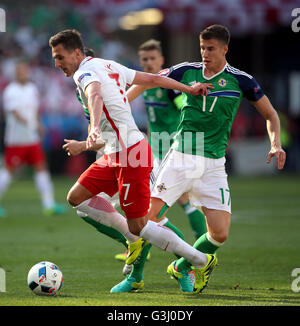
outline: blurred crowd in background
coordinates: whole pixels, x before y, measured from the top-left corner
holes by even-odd
[[[41,112],[45,130],[44,146],[48,156],[50,168],[53,173],[79,174],[61,148],[64,138],[85,139],[87,131],[87,123],[75,94],[75,85],[72,78],[66,78],[60,70],[55,69],[48,44],[49,37],[61,30],[68,28],[76,28],[81,32],[86,46],[94,49],[96,56],[117,61],[131,68],[140,70],[137,53],[138,45],[150,38],[161,39],[167,66],[184,61],[200,61],[198,34],[205,26],[216,23],[224,24],[229,28],[232,34],[229,56],[230,64],[255,76],[279,113],[282,125],[282,143],[288,154],[287,171],[300,172],[300,80],[299,45],[300,33],[295,33],[291,30],[292,12],[293,8],[300,7],[299,1],[293,0],[153,0],[67,0],[63,1],[41,0],[10,0],[2,1],[0,6],[6,12],[6,33],[0,33],[0,144],[3,149],[3,130],[5,126],[2,104],[2,91],[14,77],[14,66],[19,57],[27,58],[31,65],[31,79],[38,86],[41,98]],[[237,115],[232,132],[232,141],[263,138],[267,138],[264,120],[244,101]],[[141,99],[137,99],[132,106],[133,114],[139,127],[145,132],[147,128],[147,116]],[[83,159],[77,159],[77,166],[88,164],[94,157],[88,155]],[[150,7],[157,11],[147,11]]]

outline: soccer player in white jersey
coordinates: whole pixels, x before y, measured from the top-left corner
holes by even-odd
[[[88,150],[103,143],[105,155],[92,164],[80,177],[68,193],[67,200],[74,207],[96,220],[100,219],[103,211],[110,212],[114,210],[110,203],[96,195],[102,191],[111,196],[119,192],[121,207],[125,214],[128,228],[126,236],[130,244],[130,248],[127,263],[132,263],[138,256],[143,246],[147,241],[162,249],[186,258],[196,269],[203,267],[208,259],[207,255],[195,249],[177,236],[174,232],[146,219],[150,200],[150,189],[149,184],[152,167],[152,153],[149,145],[135,124],[125,92],[126,86],[133,84],[147,85],[149,88],[157,86],[174,89],[194,95],[207,95],[207,89],[210,85],[198,83],[191,86],[184,85],[168,78],[129,69],[113,61],[96,58],[84,57],[84,46],[79,32],[75,30],[65,30],[51,37],[49,41],[56,67],[61,68],[67,77],[73,77],[89,110],[90,116],[90,129],[86,143]],[[121,218],[112,222],[119,224],[123,218],[120,213]],[[97,142],[100,137],[101,141]]]
[[[50,215],[63,213],[66,209],[65,207],[56,203],[54,199],[54,194],[53,185],[48,171],[44,152],[42,148],[40,135],[42,127],[39,121],[39,96],[37,88],[29,79],[30,70],[28,64],[24,61],[20,61],[16,64],[15,75],[15,81],[11,82],[5,89],[3,95],[3,105],[5,114],[6,124],[4,139],[4,165],[0,172],[0,199],[9,186],[11,182],[13,175],[20,166],[26,164],[33,167],[35,172],[34,178],[36,187],[40,195],[45,214]],[[7,216],[6,210],[0,206],[0,216]]]

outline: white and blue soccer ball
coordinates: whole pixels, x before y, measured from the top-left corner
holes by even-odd
[[[27,280],[29,288],[36,294],[39,295],[52,296],[56,294],[61,288],[63,284],[63,276],[61,271],[57,265],[47,261],[43,261],[45,262],[40,262],[34,265],[30,270],[28,274]]]

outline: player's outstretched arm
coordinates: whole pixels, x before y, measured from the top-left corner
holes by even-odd
[[[277,168],[281,170],[285,166],[286,155],[285,151],[281,148],[280,133],[280,121],[277,113],[266,95],[265,95],[257,101],[252,103],[266,120],[266,125],[271,145],[271,148],[268,154],[267,163],[271,162],[272,157],[276,157]]]
[[[137,98],[141,93],[147,89],[147,87],[140,85],[132,85],[126,92],[127,97],[129,102],[130,102]]]
[[[207,90],[213,88],[212,84],[204,83],[197,83],[192,86],[186,85],[168,77],[164,76],[164,77],[154,74],[142,72],[137,71],[134,79],[133,84],[141,85],[146,87],[147,89],[150,88],[160,87],[169,89],[173,89],[194,95],[207,95]]]

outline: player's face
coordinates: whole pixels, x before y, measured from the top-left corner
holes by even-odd
[[[140,62],[140,64],[144,71],[150,73],[158,73],[162,68],[164,62],[164,58],[158,50],[151,50],[147,51],[143,50],[139,52]]]
[[[16,66],[16,79],[19,83],[23,84],[27,83],[27,82],[29,78],[29,68],[27,64],[25,63],[18,63]]]
[[[61,44],[56,45],[58,46],[52,47],[52,57],[54,58],[55,62],[55,66],[63,71],[67,77],[73,76],[76,71],[78,68],[81,61],[83,57],[80,50],[76,49],[72,51],[69,51]]]
[[[228,50],[228,45],[224,44],[224,42],[214,39],[205,40],[200,37],[200,50],[204,67],[208,70],[210,70],[216,72],[223,67],[226,61],[226,60],[225,56]]]

